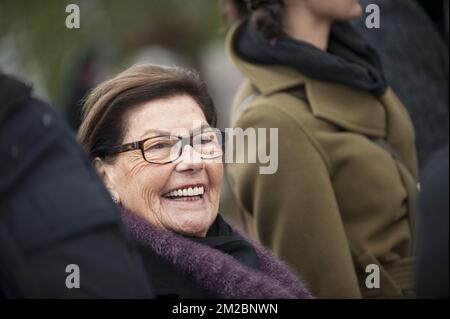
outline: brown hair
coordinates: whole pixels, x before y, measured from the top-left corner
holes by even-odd
[[[206,84],[200,79],[198,73],[181,69],[177,67],[168,67],[149,64],[134,65],[115,77],[100,84],[91,91],[85,101],[82,112],[82,122],[78,134],[79,141],[87,152],[92,158],[99,157],[106,159],[106,156],[102,149],[120,145],[123,141],[125,130],[125,116],[130,110],[144,102],[181,95],[189,95],[198,103],[209,125],[216,127],[217,117],[212,99],[207,90]]]
[[[282,0],[219,0],[219,6],[222,16],[226,23],[233,23],[238,20],[249,16],[255,24],[258,31],[262,33],[268,40],[277,40],[283,35],[282,22],[283,8],[284,8]]]

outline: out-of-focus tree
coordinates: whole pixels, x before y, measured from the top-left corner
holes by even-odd
[[[17,59],[23,69],[32,72],[37,72],[43,81],[50,98],[60,104],[66,93],[67,74],[71,63],[84,50],[94,48],[100,51],[103,59],[116,68],[122,68],[126,57],[144,46],[156,44],[181,53],[194,65],[198,65],[199,51],[211,38],[218,36],[220,24],[215,0],[131,0],[127,1],[115,0],[47,0],[36,1],[15,0],[0,0],[0,40],[6,36],[12,37],[17,55]],[[64,9],[71,3],[79,5],[81,25],[79,29],[68,29],[65,25],[67,14]]]

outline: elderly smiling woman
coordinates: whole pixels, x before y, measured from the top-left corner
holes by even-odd
[[[205,86],[196,73],[185,71],[178,68],[152,65],[137,65],[99,85],[88,96],[83,109],[83,120],[79,133],[79,140],[92,158],[98,171],[113,199],[121,208],[123,220],[142,253],[142,257],[150,281],[158,296],[181,298],[311,298],[310,294],[301,282],[282,263],[278,261],[265,249],[247,240],[223,220],[218,213],[221,180],[223,175],[222,152],[222,135],[215,129],[216,117],[214,106]]]

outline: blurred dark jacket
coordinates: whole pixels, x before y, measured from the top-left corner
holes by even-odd
[[[419,229],[419,235],[417,241],[417,255],[419,259],[417,277],[417,298],[437,298],[448,299],[449,295],[449,151],[448,146],[437,152],[426,166],[423,176],[423,186],[420,200],[421,210]]]
[[[417,2],[410,0],[361,0],[364,7],[370,4],[376,4],[380,7],[381,25],[379,29],[368,29],[365,25],[365,15],[357,21],[356,26],[373,46],[377,49],[382,61],[384,73],[388,81],[407,109],[412,119],[416,132],[416,145],[421,169],[433,153],[448,144],[449,116],[449,57],[448,48],[441,35],[433,22]]]
[[[422,7],[428,15],[433,22],[444,39],[448,47],[448,32],[449,4],[449,0],[435,0],[431,1],[427,0],[416,0]]]
[[[129,244],[118,211],[83,151],[55,109],[43,102],[31,96],[31,89],[13,78],[0,74],[0,295],[9,298],[87,298],[130,297],[145,298],[152,296],[140,257],[133,246]],[[65,273],[68,264],[78,265],[80,272],[80,288],[67,289],[66,280],[71,273]]]
[[[305,286],[288,267],[274,258],[272,254],[266,249],[249,241],[235,230],[218,215],[205,237],[198,237],[184,236],[153,225],[129,210],[122,208],[122,214],[123,220],[133,238],[139,243],[145,262],[146,269],[150,276],[157,297],[164,298],[184,298],[257,299],[311,299],[311,294]]]

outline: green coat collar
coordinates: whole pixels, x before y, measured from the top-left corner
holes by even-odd
[[[292,68],[279,65],[259,65],[248,62],[239,57],[234,49],[234,43],[238,32],[243,25],[243,20],[232,27],[227,37],[226,46],[230,58],[235,65],[260,93],[266,97],[304,84],[312,114],[318,118],[324,119],[348,130],[373,136],[386,137],[386,111],[382,102],[369,93],[340,84],[317,81],[306,76]],[[393,99],[392,92],[389,88],[381,100],[388,102]]]

